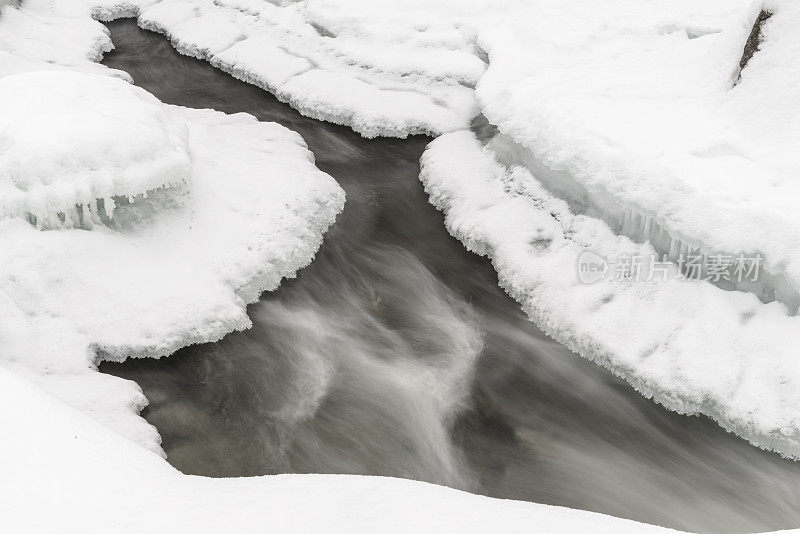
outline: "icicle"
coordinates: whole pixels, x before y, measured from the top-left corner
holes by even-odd
[[[112,197],[108,197],[104,199],[104,203],[105,213],[108,218],[111,219],[113,218],[114,211],[116,207],[115,203]]]
[[[677,239],[670,237],[669,244],[670,242],[669,251],[669,258],[677,259],[679,255],[679,247],[680,243]]]
[[[102,222],[99,216],[99,200],[94,201],[90,201],[88,204],[88,208],[90,216],[91,222],[94,224],[102,225]]]
[[[649,239],[654,236],[651,236],[651,232],[653,219],[651,216],[645,215],[644,219],[643,232],[643,236],[645,239]]]
[[[93,229],[94,226],[91,219],[91,214],[86,214],[90,211],[88,206],[83,204],[79,206],[79,218],[81,227],[89,230]]]
[[[79,212],[79,205],[74,204],[69,212],[69,217],[72,224],[72,228],[82,228],[80,213]]]

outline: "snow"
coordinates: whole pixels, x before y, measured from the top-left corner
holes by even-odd
[[[476,87],[481,110],[501,134],[489,142],[483,157],[501,164],[470,175],[475,182],[474,199],[465,197],[468,179],[444,168],[443,160],[460,169],[464,153],[476,152],[474,142],[462,141],[462,149],[450,151],[432,144],[426,180],[434,202],[448,211],[454,235],[492,257],[505,287],[553,337],[626,378],[639,390],[678,411],[704,413],[755,444],[800,458],[800,370],[796,362],[797,308],[800,303],[800,222],[793,202],[798,194],[800,167],[797,150],[797,68],[790,58],[798,52],[792,28],[800,21],[800,8],[793,2],[736,2],[696,5],[625,2],[620,12],[605,5],[588,6],[578,17],[574,34],[547,25],[547,8],[540,13],[541,23],[511,23],[481,33],[478,40],[488,53],[491,63]],[[579,253],[589,247],[605,258],[666,254],[674,264],[686,255],[760,258],[759,280],[719,284],[686,282],[616,284],[606,280],[585,287],[575,276]],[[513,196],[496,194],[506,176],[523,177],[532,198],[564,201],[556,223],[531,206],[513,216],[502,209]],[[763,28],[762,45],[738,78],[743,45],[761,8],[774,12]],[[524,248],[523,236],[536,240],[532,232],[541,225],[556,236],[545,252]],[[479,207],[489,205],[498,216],[489,225]],[[482,188],[486,179],[497,182],[491,195]],[[459,201],[446,202],[457,191]],[[548,52],[530,56],[533,49]]]
[[[142,421],[131,425],[131,433],[115,421],[142,405],[141,393],[126,391],[130,406],[122,416],[114,402],[105,409],[99,384],[115,380],[90,370],[99,353],[105,358],[166,355],[187,344],[217,340],[230,331],[250,327],[244,305],[257,299],[261,291],[276,288],[280,281],[311,261],[324,232],[342,208],[344,196],[336,182],[313,166],[313,158],[298,135],[275,124],[258,122],[252,117],[163,106],[163,112],[188,128],[192,168],[190,184],[137,195],[130,204],[120,200],[108,227],[97,224],[94,230],[40,231],[21,218],[0,220],[0,282],[5,301],[1,306],[4,317],[18,317],[19,324],[7,324],[0,345],[3,365],[33,376],[72,405],[81,407],[150,448],[157,447]]]
[[[102,57],[102,53],[113,48],[107,30],[100,24],[87,16],[88,11],[83,3],[74,1],[54,2],[47,0],[26,0],[23,9],[15,9],[17,3],[13,2],[1,8],[0,20],[3,30],[0,34],[0,72],[4,76],[17,72],[68,67],[72,69],[128,77],[123,73],[112,71],[96,63]]]
[[[797,219],[790,199],[796,193],[798,162],[792,154],[799,130],[789,119],[795,104],[789,89],[796,78],[791,62],[778,62],[782,54],[791,54],[791,46],[780,38],[780,21],[796,20],[798,10],[789,3],[775,8],[776,14],[765,26],[765,43],[742,74],[741,82],[734,87],[742,48],[761,4],[745,10],[719,33],[693,39],[674,33],[643,41],[623,55],[586,60],[580,70],[563,64],[538,66],[536,71],[508,84],[507,73],[489,71],[477,90],[488,119],[530,152],[547,168],[564,171],[580,188],[569,200],[586,200],[612,227],[619,227],[625,210],[656,221],[673,239],[709,254],[762,254],[766,272],[787,282],[791,290],[774,292],[770,286],[756,290],[764,300],[779,299],[795,310],[799,302]]]
[[[265,530],[315,532],[360,531],[385,532],[440,531],[445,532],[528,532],[533,529],[549,532],[669,532],[673,531],[598,514],[518,501],[492,499],[420,482],[388,478],[335,475],[284,475],[244,478],[216,479],[182,475],[157,456],[53,398],[20,377],[0,368],[0,403],[7,408],[0,412],[0,423],[4,435],[0,466],[3,476],[0,504],[3,527],[9,531],[116,532],[175,531],[212,532],[261,532]]]

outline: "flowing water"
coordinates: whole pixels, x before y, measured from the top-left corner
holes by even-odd
[[[169,461],[183,472],[213,476],[240,476],[288,472],[380,474],[424,480],[491,495],[581,508],[679,528],[704,531],[752,531],[800,526],[800,465],[751,446],[703,418],[676,415],[638,395],[625,383],[544,336],[499,288],[490,262],[472,254],[446,233],[441,215],[429,205],[418,179],[418,161],[428,138],[365,140],[345,128],[306,118],[263,91],[236,80],[201,61],[178,55],[164,38],[125,20],[109,24],[117,48],[103,63],[130,72],[138,84],[168,103],[233,112],[246,111],[265,121],[275,121],[303,134],[320,168],[335,177],[347,193],[347,203],[313,263],[248,309],[255,326],[216,343],[188,347],[165,359],[103,363],[100,370],[139,382],[151,403],[142,414],[159,429]]]

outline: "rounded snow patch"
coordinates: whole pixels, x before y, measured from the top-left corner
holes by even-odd
[[[76,72],[47,70],[15,75],[0,79],[0,218],[24,217],[41,228],[90,226],[102,216],[111,216],[114,208],[114,197],[133,197],[160,188],[175,186],[189,181],[191,166],[188,147],[188,131],[185,124],[166,111],[162,103],[144,90],[117,78]]]

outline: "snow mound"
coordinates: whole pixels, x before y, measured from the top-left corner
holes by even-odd
[[[114,197],[134,197],[157,189],[185,184],[189,180],[191,168],[186,125],[168,114],[160,101],[142,89],[115,78],[67,71],[38,71],[0,78],[0,218],[25,217],[41,228],[64,227],[84,227],[98,221],[101,210],[108,218],[113,215]]]
[[[800,340],[800,318],[788,315],[779,302],[762,303],[752,293],[724,290],[704,281],[682,277],[675,262],[658,263],[662,273],[616,276],[614,260],[657,257],[657,252],[650,243],[639,244],[614,233],[602,219],[575,213],[565,201],[556,197],[523,165],[507,167],[497,162],[490,142],[485,148],[471,132],[450,133],[433,141],[423,155],[421,178],[432,203],[445,213],[447,229],[471,250],[491,258],[502,286],[549,335],[626,379],[642,393],[681,413],[704,413],[751,442],[796,458],[800,457],[800,365],[795,352]],[[602,266],[610,271],[584,270],[584,265]]]

